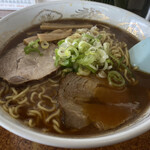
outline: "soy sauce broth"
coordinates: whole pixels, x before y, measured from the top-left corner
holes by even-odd
[[[150,101],[150,75],[135,71],[134,73],[139,83],[135,86],[127,85],[127,87],[131,94],[130,95],[127,100],[129,104],[134,102],[136,106],[137,104],[137,109],[135,109],[132,113],[128,108],[132,107],[132,105],[128,107],[121,107],[125,104],[120,105],[120,106],[117,104],[112,107],[111,105],[107,105],[103,103],[96,99],[92,99],[92,102],[88,103],[83,106],[84,108],[85,113],[88,113],[89,117],[92,118],[93,122],[99,122],[103,119],[103,122],[109,126],[113,126],[112,127],[113,130],[117,129],[130,123],[136,119],[149,107]],[[82,23],[95,25],[101,29],[105,28],[105,29],[114,34],[119,41],[123,41],[128,44],[128,49],[140,41],[135,37],[126,31],[123,30],[117,27],[107,24],[101,22],[82,19],[62,19],[64,20],[52,21],[55,22],[70,24],[78,24]],[[107,131],[107,126],[105,131],[97,128],[92,123],[88,126],[82,129],[78,130],[70,129],[66,128],[65,124],[64,123],[64,118],[63,109],[60,117],[61,125],[61,129],[65,131],[66,132],[62,135],[69,136],[86,136],[98,134],[106,132],[109,132],[110,130]],[[15,47],[18,43],[22,42],[24,38],[28,37],[28,34],[31,33],[34,35],[34,33],[40,33],[44,32],[40,30],[39,25],[37,25],[21,33],[14,38],[10,40],[9,44],[4,48],[4,52],[7,52],[10,48]],[[41,121],[40,125],[35,128],[41,131],[41,130],[44,126],[43,122]],[[23,120],[26,119],[26,115],[22,115],[21,121],[25,121]],[[113,104],[113,102],[115,98],[116,97],[110,96],[112,102]],[[56,131],[52,130],[48,133],[52,133],[57,134]],[[43,80],[47,80],[47,77],[43,79]],[[59,88],[56,88],[56,92],[57,92]],[[32,104],[31,106],[27,106],[30,107],[34,107]],[[120,126],[120,122],[122,122],[121,124]],[[27,84],[30,85],[30,83]],[[26,108],[23,109],[26,110]],[[51,129],[51,124],[50,127]]]

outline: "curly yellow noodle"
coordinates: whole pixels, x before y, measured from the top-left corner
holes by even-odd
[[[58,84],[54,84],[50,86],[54,87],[58,87],[60,85]]]
[[[42,131],[44,132],[48,132],[51,131],[47,128],[43,128]]]
[[[8,105],[12,102],[16,102],[11,99],[9,100],[4,104],[8,107],[10,106]]]
[[[43,91],[38,94],[38,97],[41,101],[42,97],[42,96],[46,90],[44,89],[46,88],[41,87],[42,90]]]
[[[18,101],[18,104],[22,104],[27,103],[28,100],[26,96],[25,98],[22,99],[24,100]]]
[[[119,49],[118,48],[117,50],[115,45],[114,49],[111,50],[111,52],[112,54],[119,53]]]
[[[35,128],[36,124],[33,120],[34,119],[29,119],[28,124],[29,126],[33,128],[34,126]]]
[[[8,108],[9,112],[9,113],[12,117],[17,119],[18,117],[19,119],[19,114],[15,114],[14,110],[15,112],[15,108],[14,107],[10,107]]]
[[[11,96],[6,96],[5,98],[6,100],[11,99],[14,97],[13,95]]]
[[[0,97],[4,91],[4,89],[3,87],[0,91]]]
[[[41,118],[42,120],[42,116],[41,113],[37,110],[28,110],[27,115],[32,116],[37,116]]]
[[[126,68],[124,71],[124,75],[128,82],[131,83],[131,79],[129,79],[128,74],[128,70]]]
[[[16,96],[18,93],[14,87],[11,87],[11,89]]]
[[[34,98],[35,95],[37,95],[37,92],[33,92],[30,97],[30,101],[33,103],[35,103]]]
[[[124,53],[121,47],[118,47],[119,53],[120,51],[121,56],[124,56]]]
[[[114,56],[118,58],[120,58],[122,55],[120,53],[116,53]]]
[[[3,91],[4,93],[4,89],[3,87],[0,91],[0,104],[3,104],[7,102],[5,101],[4,101],[1,99],[2,95]]]
[[[130,67],[129,57],[129,53],[127,47],[125,50],[126,61],[126,65]]]
[[[4,82],[5,92],[6,94],[9,90],[9,86],[5,83]]]
[[[60,125],[56,119],[52,119],[52,123],[56,125],[58,127],[60,127]]]
[[[54,112],[54,113],[47,117],[45,121],[46,121],[46,123],[50,122],[51,119],[59,115],[60,113],[60,109],[59,109]]]
[[[19,105],[15,107],[14,108],[15,114],[16,114],[20,113],[18,112],[21,107],[23,107],[23,105]]]
[[[56,81],[49,78],[48,81],[50,81],[52,83],[58,83],[59,81],[60,80],[56,80]]]
[[[3,104],[2,107],[6,112],[10,111],[8,109],[8,106],[7,108],[5,104]]]
[[[53,103],[56,104],[58,102],[54,100],[50,97],[51,96],[43,95],[43,98],[46,98],[50,100],[52,104]]]
[[[53,125],[53,129],[54,128],[56,132],[63,134],[65,132],[63,131],[59,128],[57,127],[59,126]]]
[[[56,108],[55,104],[54,106],[53,104],[52,108],[49,109],[44,107],[45,106],[42,106],[43,101],[39,101],[41,102],[38,102],[37,107],[38,105],[38,108],[47,112],[51,112],[55,110]]]
[[[6,102],[7,101],[3,101],[0,97],[0,104],[5,104]]]
[[[12,98],[14,100],[18,98],[23,96],[29,89],[29,86],[17,95]]]
[[[37,85],[33,85],[31,88],[31,91],[33,89],[34,90],[40,87],[40,84],[35,84]]]
[[[59,70],[54,77],[58,77],[62,75],[62,71],[60,70]]]

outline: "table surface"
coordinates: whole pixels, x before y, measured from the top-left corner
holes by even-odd
[[[61,150],[61,148],[52,147],[43,145],[33,142],[27,140],[15,135],[10,132],[6,130],[1,127],[0,128],[0,150]],[[90,149],[93,150],[150,150],[150,131],[149,131],[145,133],[144,134],[133,139],[119,144],[116,144],[114,145],[101,148]],[[13,11],[0,11],[0,18],[1,18],[8,14],[12,12]],[[64,149],[67,150],[72,150],[70,149]]]

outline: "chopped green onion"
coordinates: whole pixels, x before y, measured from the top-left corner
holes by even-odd
[[[132,76],[133,76],[132,72],[130,70],[126,65],[122,63],[124,59],[124,58],[123,56],[120,60],[111,54],[110,55],[110,56],[117,64],[118,69],[120,67],[124,67],[122,68],[127,69],[128,73]]]
[[[73,46],[77,48],[79,43],[81,39],[80,38],[78,39],[74,39],[72,43]]]
[[[111,86],[119,87],[123,87],[125,84],[125,80],[119,72],[115,71],[109,71],[108,74],[108,81]]]
[[[70,55],[68,55],[70,54],[66,55],[65,50],[62,46],[60,49],[59,48],[57,53],[60,58],[64,59],[65,58],[69,58],[71,56],[71,52]]]
[[[72,72],[72,68],[67,68],[63,69],[63,72],[66,73]]]
[[[59,57],[58,53],[59,49],[55,49],[55,66],[58,66],[59,64],[60,57]]]
[[[93,55],[86,55],[82,58],[77,60],[77,63],[84,66],[92,64],[96,59],[97,58]]]
[[[107,54],[109,53],[109,49],[110,45],[108,42],[105,42],[103,45],[104,49]]]
[[[98,35],[97,38],[100,39],[102,38],[102,35]]]
[[[88,38],[89,39],[94,39],[94,37],[88,34],[84,33],[83,36],[84,37]]]
[[[38,42],[41,40],[38,39],[34,41],[32,41],[27,45],[30,46],[31,46],[35,48],[38,48],[39,46]]]
[[[127,69],[127,72],[133,77],[132,71],[124,64],[121,64],[121,66],[125,69]]]
[[[76,73],[78,71],[79,65],[79,63],[78,65],[75,61],[73,64],[73,69]]]
[[[91,46],[90,44],[84,41],[83,41],[79,42],[78,48],[79,50],[79,52],[83,53],[88,50]]]
[[[62,43],[66,42],[65,41],[64,38],[63,40],[61,40],[57,43],[59,47]]]
[[[44,49],[48,49],[49,47],[49,43],[46,41],[42,41],[41,43],[41,47]]]
[[[119,64],[119,60],[114,56],[111,54],[109,54],[110,57],[118,64]]]
[[[70,44],[74,41],[73,40],[71,37],[67,37],[65,40],[66,43],[72,45]]]
[[[66,60],[58,62],[61,64],[59,65],[66,66],[68,67],[70,65],[70,61],[69,60]]]
[[[107,61],[107,63],[112,65],[113,67],[113,61],[110,59],[105,60]]]
[[[58,49],[55,50],[55,65],[57,66],[59,65],[65,67],[72,67],[73,71],[77,72],[77,74],[84,74],[95,73],[97,72],[99,67],[104,67],[105,62],[108,57],[108,56],[104,50],[99,38],[98,37],[91,34],[88,32],[86,33],[80,34],[79,33],[75,33],[71,36],[67,37],[67,38],[62,40],[58,42]]]
[[[25,47],[24,50],[25,54],[28,54],[32,52],[36,52],[39,53],[40,56],[44,55],[40,52],[40,50],[36,48]]]
[[[57,66],[63,66],[65,72],[73,71],[77,73],[77,75],[81,75],[86,76],[90,74],[90,73],[94,73],[94,74],[98,73],[100,68],[103,72],[105,69],[106,76],[108,77],[109,85],[117,87],[121,87],[125,85],[125,81],[124,77],[118,72],[124,73],[125,68],[126,69],[129,76],[133,76],[129,68],[124,62],[125,57],[117,58],[113,55],[110,52],[110,43],[105,41],[107,34],[99,32],[96,27],[93,28],[84,30],[82,29],[78,29],[74,34],[70,36],[65,39],[59,41],[58,43],[58,47],[55,51],[55,58],[54,58],[56,67]],[[117,71],[109,71],[113,68]],[[92,31],[95,30],[94,32]],[[95,33],[96,30],[96,35]]]
[[[94,41],[95,43],[95,38],[92,36],[88,34],[83,34],[83,39],[89,43],[89,44],[93,45]]]
[[[79,67],[78,70],[77,75],[87,76],[91,73],[90,72],[88,69],[81,67]]]
[[[73,63],[79,55],[79,54],[78,50],[74,47],[73,46],[69,46],[65,51],[65,54],[69,56],[69,54],[70,54],[72,58],[71,59]]]
[[[25,54],[28,54],[32,52],[36,52],[39,53],[40,57],[41,56],[43,55],[38,48],[39,46],[38,41],[39,43],[39,38],[38,40],[32,41],[27,45],[24,49]]]
[[[88,68],[92,73],[96,73],[98,69],[99,68],[97,68],[93,65],[91,64],[85,67]]]

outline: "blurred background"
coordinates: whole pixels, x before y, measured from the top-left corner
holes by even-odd
[[[150,0],[90,0],[93,1],[100,2],[110,4],[118,7],[123,8],[130,11],[135,13],[147,19],[148,20],[150,20]]]

